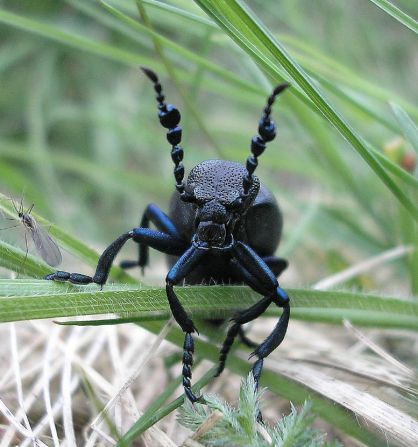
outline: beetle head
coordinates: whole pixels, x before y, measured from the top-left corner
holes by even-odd
[[[258,178],[254,176],[254,181],[247,194],[244,195],[243,180],[247,173],[246,168],[239,163],[222,160],[208,160],[199,164],[191,170],[186,183],[183,199],[195,203],[197,207],[195,223],[196,229],[196,236],[198,241],[206,243],[210,246],[221,247],[230,242],[232,231],[236,223],[252,203],[257,195],[260,185]]]

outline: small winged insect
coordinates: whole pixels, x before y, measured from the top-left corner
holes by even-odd
[[[25,212],[21,201],[18,208],[12,199],[13,206],[21,223],[23,224],[25,231],[26,248],[27,246],[27,234],[29,234],[35,246],[37,251],[44,261],[51,266],[56,266],[60,264],[62,260],[62,256],[59,247],[52,237],[39,225],[31,214],[34,204],[32,204]]]

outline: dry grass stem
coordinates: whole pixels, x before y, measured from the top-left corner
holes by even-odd
[[[156,353],[157,349],[165,338],[172,324],[172,319],[170,319],[164,326],[149,348],[138,360],[133,368],[133,372],[124,380],[123,384],[108,402],[105,407],[97,416],[91,425],[93,428],[99,425],[110,410],[121,398],[121,397],[136,380],[145,366]]]
[[[413,251],[413,247],[409,246],[400,246],[389,250],[385,251],[378,255],[365,260],[351,266],[335,274],[329,276],[317,282],[313,286],[314,289],[322,290],[326,290],[343,283],[389,261],[397,259],[405,256]]]
[[[375,397],[346,382],[336,379],[317,370],[300,364],[283,360],[279,362],[271,359],[270,364],[277,373],[282,374],[290,379],[298,382],[346,408],[364,420],[369,427],[373,426],[376,431],[381,431],[390,440],[397,445],[407,447],[418,445],[418,422],[406,414]]]
[[[343,323],[345,328],[364,344],[382,358],[395,367],[411,378],[414,376],[414,372],[409,368],[395,358],[385,350],[367,337],[363,332],[353,326],[348,320],[344,320]]]

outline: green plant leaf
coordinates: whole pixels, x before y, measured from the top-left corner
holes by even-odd
[[[103,290],[97,290],[97,286],[92,285],[87,288],[44,281],[24,280],[17,283],[11,280],[0,280],[0,322],[30,319],[48,318],[115,313],[124,318],[142,317],[147,315],[170,316],[170,311],[166,296],[165,288],[146,288],[115,285],[106,285]],[[350,319],[354,324],[399,328],[418,329],[418,302],[368,294],[344,292],[329,292],[305,289],[289,289],[289,294],[292,298],[292,317],[312,321],[320,321],[340,324],[344,318]],[[186,286],[178,289],[178,294],[185,307],[192,315],[205,318],[226,318],[239,309],[246,308],[258,301],[259,295],[244,286]],[[280,314],[280,310],[271,308],[266,315],[276,316]]]
[[[381,9],[387,13],[411,30],[418,34],[418,23],[411,17],[405,13],[392,3],[387,0],[369,0]]]
[[[404,136],[410,143],[418,154],[418,128],[406,112],[398,105],[394,103],[390,103],[392,109],[398,122],[400,128]]]
[[[3,241],[0,241],[0,266],[9,270],[15,271],[19,275],[28,276],[37,278],[42,277],[52,272],[52,268],[39,259],[33,256],[29,253],[25,253],[24,251],[9,244]]]

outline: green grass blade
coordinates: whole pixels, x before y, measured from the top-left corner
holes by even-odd
[[[0,266],[6,269],[16,272],[21,276],[27,276],[36,278],[40,278],[52,272],[52,268],[39,259],[26,252],[7,243],[0,240]]]
[[[38,35],[83,51],[89,52],[115,61],[127,64],[138,65],[142,64],[153,63],[152,59],[123,50],[121,50],[113,46],[94,41],[90,39],[64,31],[57,27],[31,19],[0,9],[0,23],[15,27],[24,31],[33,33]]]
[[[133,323],[139,323],[147,321],[158,321],[167,319],[167,315],[157,313],[156,315],[148,314],[136,317],[130,318],[112,318],[106,319],[84,320],[58,321],[54,321],[56,324],[64,326],[105,326],[122,324]]]
[[[142,52],[137,54],[131,52],[108,44],[101,43],[80,35],[64,31],[58,27],[21,16],[4,10],[0,8],[0,22],[5,24],[43,37],[79,50],[93,54],[120,63],[132,66],[151,66],[157,71],[162,72],[164,69],[162,63],[157,61],[153,58],[145,56]],[[204,58],[199,58],[191,52],[180,47],[186,57],[191,53],[194,61],[198,64],[201,62],[207,70],[212,71],[230,81],[234,87],[239,87],[240,91],[239,98],[244,90],[249,97],[253,94],[265,96],[265,92],[262,89],[235,76],[226,70],[220,68],[209,62]],[[208,81],[206,85],[219,94],[220,87],[217,81]],[[193,78],[188,71],[179,69],[178,73],[186,80]],[[232,94],[229,88],[225,90],[226,95]],[[139,23],[131,19],[130,19],[133,23]]]
[[[65,284],[59,284],[43,281],[22,281],[16,285],[10,280],[0,280],[0,322],[17,321],[21,320],[115,313],[123,317],[133,318],[137,316],[141,317],[148,314],[169,317],[170,311],[166,296],[165,288],[144,288],[120,286],[107,286],[101,291],[95,284],[86,289]],[[350,319],[354,324],[367,325],[373,324],[373,327],[386,327],[418,329],[418,302],[404,300],[367,294],[344,292],[329,292],[305,289],[289,289],[294,317],[306,320],[339,323],[345,318]],[[192,286],[178,288],[178,294],[186,309],[194,316],[205,318],[226,318],[239,309],[248,307],[258,300],[259,296],[247,287],[235,286]],[[277,316],[281,311],[272,308],[266,314]],[[368,318],[372,318],[372,323],[368,324]],[[11,295],[13,288],[16,296]]]
[[[387,0],[369,0],[374,4],[408,28],[418,34],[418,22],[411,17],[405,13],[392,3]]]
[[[381,101],[386,102],[391,100],[402,105],[402,107],[415,116],[418,116],[418,110],[417,106],[398,95],[396,92],[378,84],[361,77],[358,72],[345,65],[339,61],[324,54],[314,46],[293,36],[280,34],[280,40],[292,48],[292,52],[297,55],[297,59],[312,73],[316,74],[320,73],[324,79],[333,80],[341,86],[346,86],[356,91],[364,93],[366,96],[375,98]]]
[[[394,103],[390,103],[393,112],[398,122],[400,128],[404,136],[410,143],[418,154],[418,128],[406,112],[398,105]]]
[[[82,157],[71,153],[59,154],[55,147],[53,147],[49,157],[52,165],[61,172],[73,174],[92,184],[101,189],[105,188],[115,193],[125,196],[132,194],[135,195],[137,190],[141,190],[145,194],[157,196],[167,196],[171,191],[168,186],[163,183],[156,184],[151,181],[155,178],[143,171],[139,177],[137,174],[101,166],[100,169],[96,169],[96,164]],[[29,151],[28,146],[22,145],[6,140],[0,139],[0,149],[3,157],[12,161],[16,161],[21,164],[29,166],[35,161],[35,155]],[[20,185],[24,184],[20,181]]]
[[[155,0],[143,0],[144,4],[146,4],[147,8],[164,12],[166,13],[166,17],[163,18],[166,20],[176,21],[176,16],[180,18],[187,19],[188,21],[200,26],[203,25],[207,28],[218,29],[217,25],[215,24],[209,19],[202,15],[197,14],[189,11],[184,8],[179,7],[159,1]],[[118,0],[117,5],[126,12],[134,16],[136,13],[136,9],[133,2],[130,0]]]
[[[298,64],[290,56],[284,48],[264,26],[253,13],[246,8],[243,3],[232,0],[228,2],[216,2],[212,0],[194,0],[198,5],[222,27],[231,38],[258,62],[262,66],[271,71],[277,77],[281,78],[281,66],[313,103],[318,112],[337,129],[340,133],[369,165],[375,173],[404,206],[414,219],[418,222],[418,208],[414,203],[392,179],[374,155],[367,147],[363,140],[333,106],[329,102]]]
[[[119,441],[115,446],[120,447],[124,445],[131,445],[137,437],[164,417],[169,414],[184,403],[184,396],[183,394],[167,405],[152,412],[147,411],[142,418],[137,421]],[[216,371],[216,367],[213,367],[207,372],[192,386],[192,390],[196,393],[203,387],[209,383],[213,378]],[[173,383],[177,385],[177,381]],[[146,413],[147,417],[144,417]]]
[[[104,1],[100,0],[100,4],[111,14],[117,18],[127,26],[138,32],[148,35],[154,39],[158,40],[159,44],[171,50],[182,57],[196,64],[196,65],[216,74],[244,88],[248,88],[254,92],[259,90],[226,70],[211,62],[210,59],[202,57],[177,44],[159,33],[124,14]]]
[[[199,112],[195,105],[194,99],[183,89],[180,82],[178,81],[174,67],[165,53],[164,42],[160,37],[153,35],[152,39],[155,51],[159,58],[163,63],[170,77],[187,109],[188,115],[192,117],[200,130],[201,133],[212,146],[215,151],[217,157],[224,158],[222,149],[218,142],[208,130],[204,119],[201,117]],[[139,15],[144,24],[147,29],[154,32],[154,29],[147,12],[141,0],[136,0],[136,3]],[[201,57],[199,58],[203,60],[207,60],[207,58]]]

